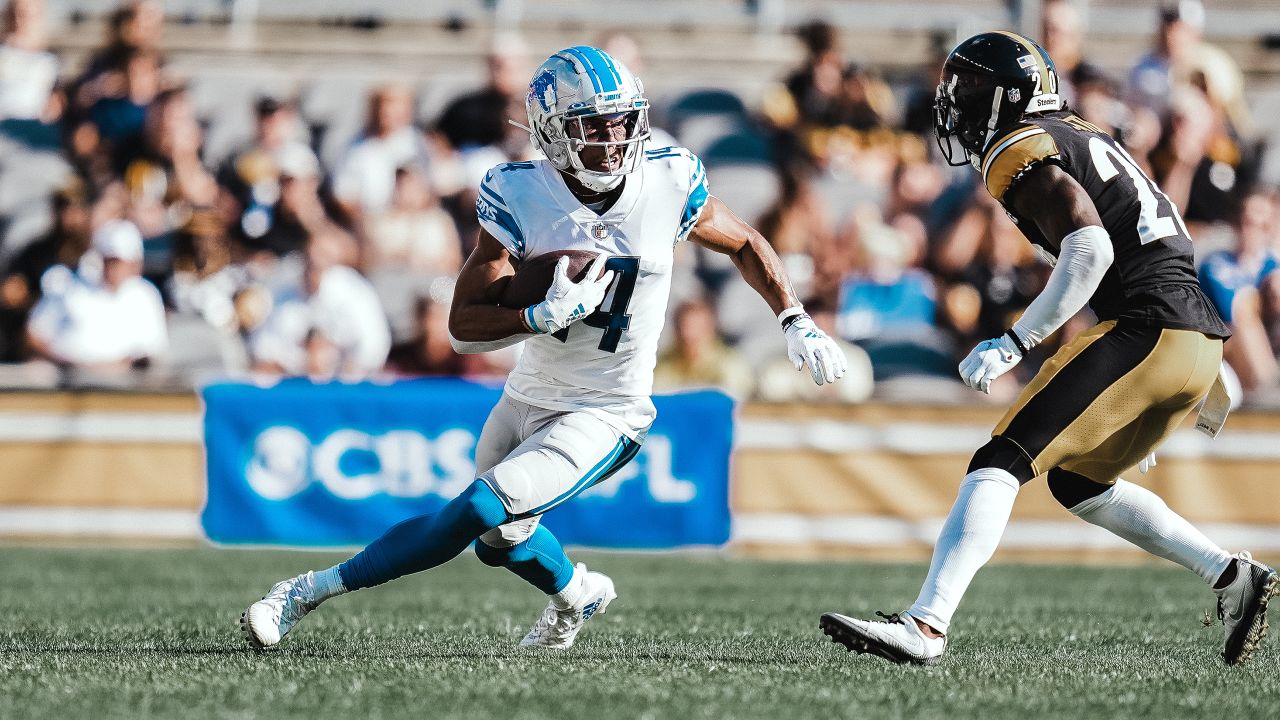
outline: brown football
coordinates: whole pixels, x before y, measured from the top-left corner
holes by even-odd
[[[503,291],[499,304],[505,307],[519,309],[542,302],[545,298],[553,279],[555,265],[561,256],[569,256],[568,276],[577,283],[585,276],[588,265],[598,256],[597,252],[582,250],[559,250],[532,257],[521,262]]]

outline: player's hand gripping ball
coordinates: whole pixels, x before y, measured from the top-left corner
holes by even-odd
[[[603,270],[609,256],[586,251],[558,251],[533,258],[522,264],[505,289],[500,305],[524,309],[524,321],[532,331],[538,333],[554,333],[586,317],[596,310],[603,300],[616,273]]]

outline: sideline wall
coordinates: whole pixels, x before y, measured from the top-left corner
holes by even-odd
[[[732,550],[794,559],[825,556],[925,558],[974,449],[982,444],[1001,411],[996,408],[867,405],[842,407],[749,404],[739,409],[731,476]],[[194,394],[168,395],[98,392],[12,393],[0,395],[0,538],[111,537],[195,540],[202,536],[197,516],[204,499],[204,463],[199,401]],[[1216,441],[1191,430],[1189,424],[1161,449],[1159,466],[1149,475],[1128,472],[1126,478],[1152,488],[1224,546],[1272,555],[1280,553],[1280,414],[1236,412]],[[1041,482],[1023,489],[1000,555],[1101,561],[1125,556],[1132,550],[1106,533],[1073,519],[1053,501]]]

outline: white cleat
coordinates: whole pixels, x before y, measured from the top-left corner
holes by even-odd
[[[319,605],[320,601],[314,599],[315,589],[313,572],[308,572],[296,577],[276,583],[262,599],[249,606],[241,615],[240,623],[251,647],[260,650],[273,647],[308,613]]]
[[[1237,665],[1247,661],[1266,634],[1268,627],[1266,616],[1268,602],[1280,589],[1280,577],[1274,569],[1253,560],[1247,551],[1235,555],[1236,577],[1224,589],[1214,591],[1218,597],[1217,614],[1224,627],[1225,640],[1222,656],[1227,665]]]
[[[946,637],[931,638],[925,635],[910,616],[904,613],[887,615],[877,612],[884,620],[870,621],[857,619],[834,613],[823,614],[820,619],[820,629],[835,642],[842,644],[850,651],[858,654],[869,653],[898,664],[910,664],[929,665],[937,662],[945,652],[947,641]]]
[[[579,563],[576,570],[583,573],[583,590],[580,601],[569,609],[561,610],[550,602],[537,622],[520,643],[520,647],[536,647],[554,649],[567,649],[572,646],[577,635],[587,621],[597,613],[604,614],[609,603],[617,597],[612,579],[601,573],[587,571],[585,564]]]

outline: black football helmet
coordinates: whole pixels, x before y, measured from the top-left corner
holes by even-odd
[[[1032,40],[1011,32],[996,31],[978,34],[960,43],[946,58],[935,97],[935,129],[939,146],[948,163],[955,166],[976,162],[991,141],[1026,115],[1061,110],[1065,106],[1058,92],[1058,79],[1054,65],[1048,54]],[[965,155],[957,162],[951,139],[957,139]]]

